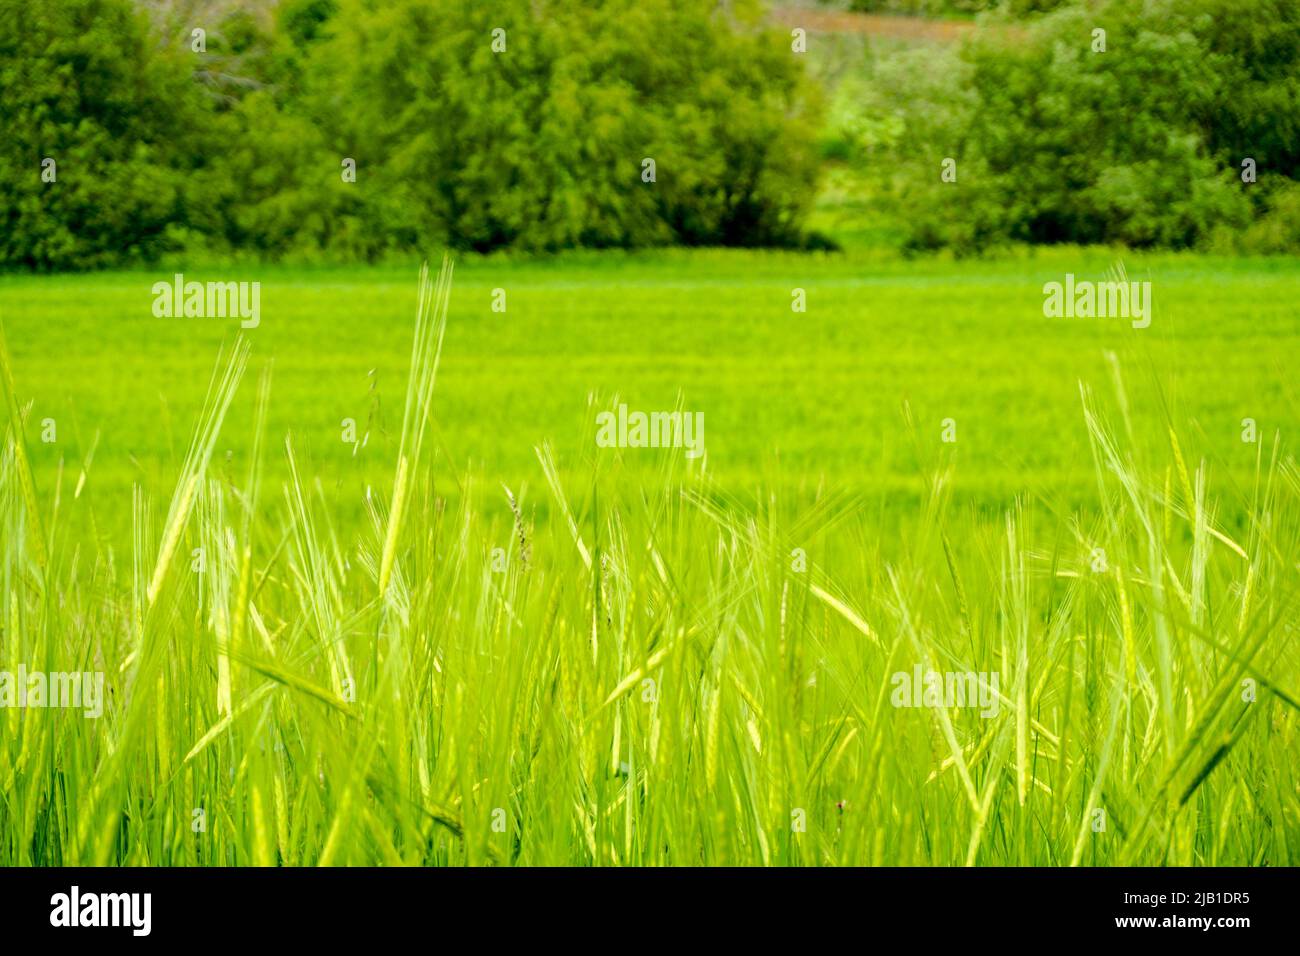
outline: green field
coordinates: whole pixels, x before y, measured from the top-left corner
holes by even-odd
[[[1300,479],[1293,457],[1300,341],[1297,261],[1124,254],[1128,277],[1153,282],[1155,315],[1147,330],[1120,319],[1045,319],[1042,286],[1067,274],[1103,281],[1116,258],[1103,250],[1059,250],[1006,259],[961,261],[723,251],[569,255],[555,259],[470,258],[457,262],[423,458],[393,484],[420,430],[403,420],[411,374],[417,264],[344,269],[185,268],[186,279],[260,280],[261,324],[236,348],[236,319],[155,319],[150,288],[173,271],[0,277],[0,308],[23,437],[0,461],[2,669],[104,670],[109,694],[101,720],[57,710],[0,711],[0,863],[796,864],[1294,864],[1300,851],[1300,657],[1295,646]],[[595,414],[621,401],[636,409],[703,411],[707,457],[693,464],[678,450],[596,448]],[[918,667],[1000,674],[1000,711],[890,707],[891,675]],[[214,368],[232,369],[227,411],[210,383]],[[268,368],[264,429],[258,430],[259,379]],[[355,418],[360,446],[341,440],[342,419]],[[806,290],[807,312],[791,311],[793,289]],[[1257,422],[1258,442],[1243,442],[1243,418]],[[218,410],[201,428],[206,395]]]
[[[1294,260],[1215,260],[1192,256],[1127,257],[1129,277],[1152,280],[1157,312],[1150,329],[1134,329],[1122,319],[1046,319],[1041,285],[1067,273],[1101,280],[1116,260],[1103,252],[1051,252],[1005,262],[907,262],[853,254],[823,257],[712,251],[627,255],[576,255],[552,261],[472,259],[458,263],[435,411],[440,470],[452,476],[470,470],[493,482],[536,483],[534,446],[549,440],[566,466],[594,453],[589,396],[603,409],[617,398],[639,409],[673,408],[679,393],[686,408],[705,412],[709,469],[724,486],[740,492],[772,480],[805,492],[819,486],[914,497],[939,450],[942,419],[957,421],[956,484],[969,499],[1000,509],[1025,491],[1089,496],[1094,488],[1080,409],[1079,382],[1111,394],[1110,352],[1122,368],[1137,434],[1164,446],[1164,417],[1196,434],[1198,451],[1225,473],[1250,474],[1255,454],[1240,441],[1241,419],[1253,417],[1267,436],[1296,422],[1295,360],[1300,351],[1295,290],[1300,268]],[[48,490],[60,461],[73,470],[99,439],[85,488],[107,520],[122,515],[133,482],[155,496],[169,495],[219,349],[238,333],[237,320],[153,317],[150,287],[172,271],[0,278],[0,309],[13,352],[19,389],[35,420],[56,419],[58,442],[33,445],[34,466]],[[389,480],[409,360],[416,265],[372,270],[203,269],[187,271],[187,279],[250,279],[262,283],[262,325],[249,332],[253,367],[275,362],[269,432],[278,439],[292,430],[298,450],[326,483]],[[253,388],[238,395],[220,447],[244,454],[249,444]],[[358,451],[341,440],[341,421],[350,416],[371,439]],[[662,456],[649,452],[624,457],[629,471],[658,469]],[[491,311],[493,288],[506,290],[506,313]],[[791,311],[794,288],[806,290],[807,313]],[[281,456],[272,454],[266,465],[281,476]]]

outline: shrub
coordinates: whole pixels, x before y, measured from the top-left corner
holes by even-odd
[[[1242,226],[1249,218],[1249,205],[1229,168],[1213,155],[1207,136],[1190,118],[1207,111],[1218,95],[1219,77],[1198,38],[1188,29],[1173,29],[1146,9],[1110,4],[1092,13],[1075,7],[1048,16],[1012,43],[1000,38],[974,40],[963,52],[973,104],[967,111],[952,111],[932,147],[958,160],[958,185],[939,182],[938,159],[915,175],[907,205],[914,213],[911,246],[945,245],[967,250],[1010,241],[1123,244],[1130,246],[1188,247],[1220,225]],[[1106,29],[1107,51],[1093,52],[1093,29]]]
[[[705,0],[607,0],[595,3],[511,0],[489,6],[465,0],[383,2],[345,0],[330,39],[316,48],[309,67],[312,105],[335,152],[356,157],[370,197],[363,214],[402,245],[448,244],[463,249],[635,246],[667,243],[778,244],[795,242],[815,188],[818,100],[786,38],[757,26],[758,8],[742,3],[728,16]],[[643,159],[655,160],[655,182],[643,182]],[[493,30],[504,29],[505,52],[493,52]]]
[[[203,122],[201,96],[176,50],[160,50],[145,21],[128,0],[76,0],[31,4],[15,0],[0,0],[0,99],[4,113],[4,135],[0,137],[0,265],[44,269],[100,266],[111,262],[152,260],[169,245],[169,226],[184,221],[193,198],[186,173],[198,164],[208,133]],[[42,162],[53,159],[55,182],[42,180]]]
[[[1255,221],[1243,232],[1220,237],[1222,245],[1227,245],[1231,251],[1255,254],[1300,254],[1300,183],[1289,180],[1281,180],[1274,188],[1260,190],[1266,198]]]

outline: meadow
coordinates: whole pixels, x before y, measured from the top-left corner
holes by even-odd
[[[955,479],[968,499],[1000,510],[1029,486],[1085,502],[1093,493],[1079,403],[1079,382],[1109,389],[1113,353],[1131,390],[1136,435],[1163,441],[1166,415],[1195,432],[1199,448],[1230,477],[1249,476],[1255,456],[1240,440],[1242,418],[1251,417],[1267,435],[1295,420],[1296,287],[1300,271],[1292,259],[1218,260],[1193,255],[1117,256],[1101,251],[1054,251],[994,261],[899,260],[863,252],[824,256],[717,250],[565,255],[555,259],[467,258],[458,263],[434,425],[440,467],[455,475],[470,470],[511,485],[537,482],[534,446],[548,441],[565,453],[561,465],[593,452],[594,407],[672,408],[678,400],[706,413],[708,468],[734,490],[752,488],[764,478],[807,496],[821,486],[915,498],[924,464],[945,449],[959,465]],[[173,269],[0,279],[0,301],[22,399],[32,403],[31,424],[54,418],[58,441],[32,445],[33,467],[45,486],[91,457],[84,489],[104,526],[122,531],[132,484],[155,497],[169,495],[218,352],[240,332],[235,319],[153,317],[150,287]],[[182,268],[188,279],[222,278],[261,281],[263,324],[247,333],[255,366],[275,363],[268,429],[278,439],[290,431],[309,474],[354,493],[391,475],[398,411],[406,389],[417,263],[370,269]],[[1150,329],[1134,329],[1121,319],[1044,319],[1042,285],[1069,272],[1102,280],[1117,261],[1154,285],[1157,314]],[[237,394],[219,451],[244,454],[250,446],[253,388]],[[627,456],[622,468],[653,474],[661,463],[655,455]],[[956,421],[958,442],[946,448],[939,438],[944,418]],[[341,438],[346,418],[354,419],[360,447]],[[791,311],[794,289],[804,289],[807,312]],[[265,464],[278,481],[286,470],[272,455]],[[504,312],[493,312],[494,289],[503,290]]]
[[[41,864],[1295,864],[1300,833],[1300,660],[1294,641],[1300,478],[1289,442],[1297,417],[1297,261],[1125,252],[1122,267],[1154,285],[1154,321],[1044,318],[1042,285],[1068,273],[1104,280],[1118,254],[1069,248],[981,260],[714,250],[468,257],[418,300],[415,264],[344,268],[229,267],[0,278],[9,436],[0,470],[3,577],[0,670],[104,671],[109,694],[102,719],[55,709],[0,710],[0,864]],[[261,325],[240,335],[236,319],[156,319],[149,288],[172,275],[261,282]],[[616,405],[704,412],[706,454],[595,447],[595,416]],[[919,668],[998,675],[998,710],[891,706],[891,677]]]

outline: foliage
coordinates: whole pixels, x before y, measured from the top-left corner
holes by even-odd
[[[894,55],[872,72],[876,91],[865,107],[879,115],[902,114],[907,129],[896,151],[883,159],[906,170],[899,188],[911,248],[949,247],[964,252],[1012,243],[1097,243],[1180,248],[1207,242],[1216,233],[1244,229],[1266,206],[1271,191],[1240,180],[1242,158],[1256,158],[1262,178],[1295,176],[1300,89],[1298,74],[1300,7],[1276,4],[1275,16],[1232,17],[1223,29],[1225,9],[1217,0],[1122,2],[1110,0],[1090,6],[1072,5],[1027,25],[979,31],[954,58],[927,51],[933,70],[890,70],[890,61],[915,54]],[[941,181],[941,161],[956,160],[957,182]]]
[[[707,3],[652,0],[640,4],[513,1],[489,6],[464,0],[388,4],[352,0],[336,20],[339,27],[313,58],[318,97],[314,104],[338,149],[354,151],[367,178],[367,193],[386,197],[373,211],[410,246],[438,242],[481,251],[508,245],[541,250],[576,246],[633,246],[665,243],[750,245],[797,242],[801,215],[814,193],[816,99],[786,41],[757,28],[754,10],[741,3],[731,20]],[[655,182],[643,181],[644,159],[655,161]],[[356,109],[357,104],[394,104],[392,109]]]
[[[84,0],[32,4],[17,0],[0,0],[0,103],[4,103],[0,147],[0,265],[46,269],[71,266],[92,267],[114,262],[149,262],[168,247],[170,228],[201,216],[200,199],[188,185],[188,175],[212,146],[200,93],[176,49],[160,49],[145,20],[127,0]],[[44,159],[54,159],[53,182],[42,181]]]
[[[744,2],[725,13],[706,0],[609,0],[596,4],[518,0],[491,5],[461,1],[374,3],[363,0],[293,0],[267,18],[236,9],[207,30],[207,49],[192,49],[189,19],[164,8],[151,25],[125,0],[72,0],[20,17],[16,0],[7,0],[0,32],[0,85],[12,134],[0,146],[0,206],[10,224],[0,247],[0,265],[91,267],[115,261],[149,261],[182,243],[258,257],[325,255],[346,259],[446,245],[474,250],[668,244],[795,245],[803,240],[802,220],[815,193],[818,165],[815,144],[820,102],[788,40],[760,25],[760,7]],[[59,161],[59,182],[43,186],[38,161],[47,154]],[[357,182],[342,182],[343,158],[357,161]],[[642,181],[644,158],[656,161],[655,182]],[[496,28],[504,29],[504,50],[493,50]]]

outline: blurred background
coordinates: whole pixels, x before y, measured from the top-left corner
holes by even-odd
[[[746,0],[258,0],[201,2],[133,0],[0,0],[0,269],[63,270],[180,261],[367,262],[444,247],[471,252],[682,245],[949,250],[961,256],[1021,244],[1099,244],[1237,253],[1294,253],[1300,243],[1300,3],[1283,0],[861,0],[763,4]],[[944,159],[954,160],[959,190],[939,177]],[[655,188],[642,188],[643,160],[655,161]],[[42,179],[46,158],[55,160],[58,190]],[[355,183],[343,180],[344,159],[355,163]],[[1254,182],[1243,182],[1244,161],[1253,160]]]

